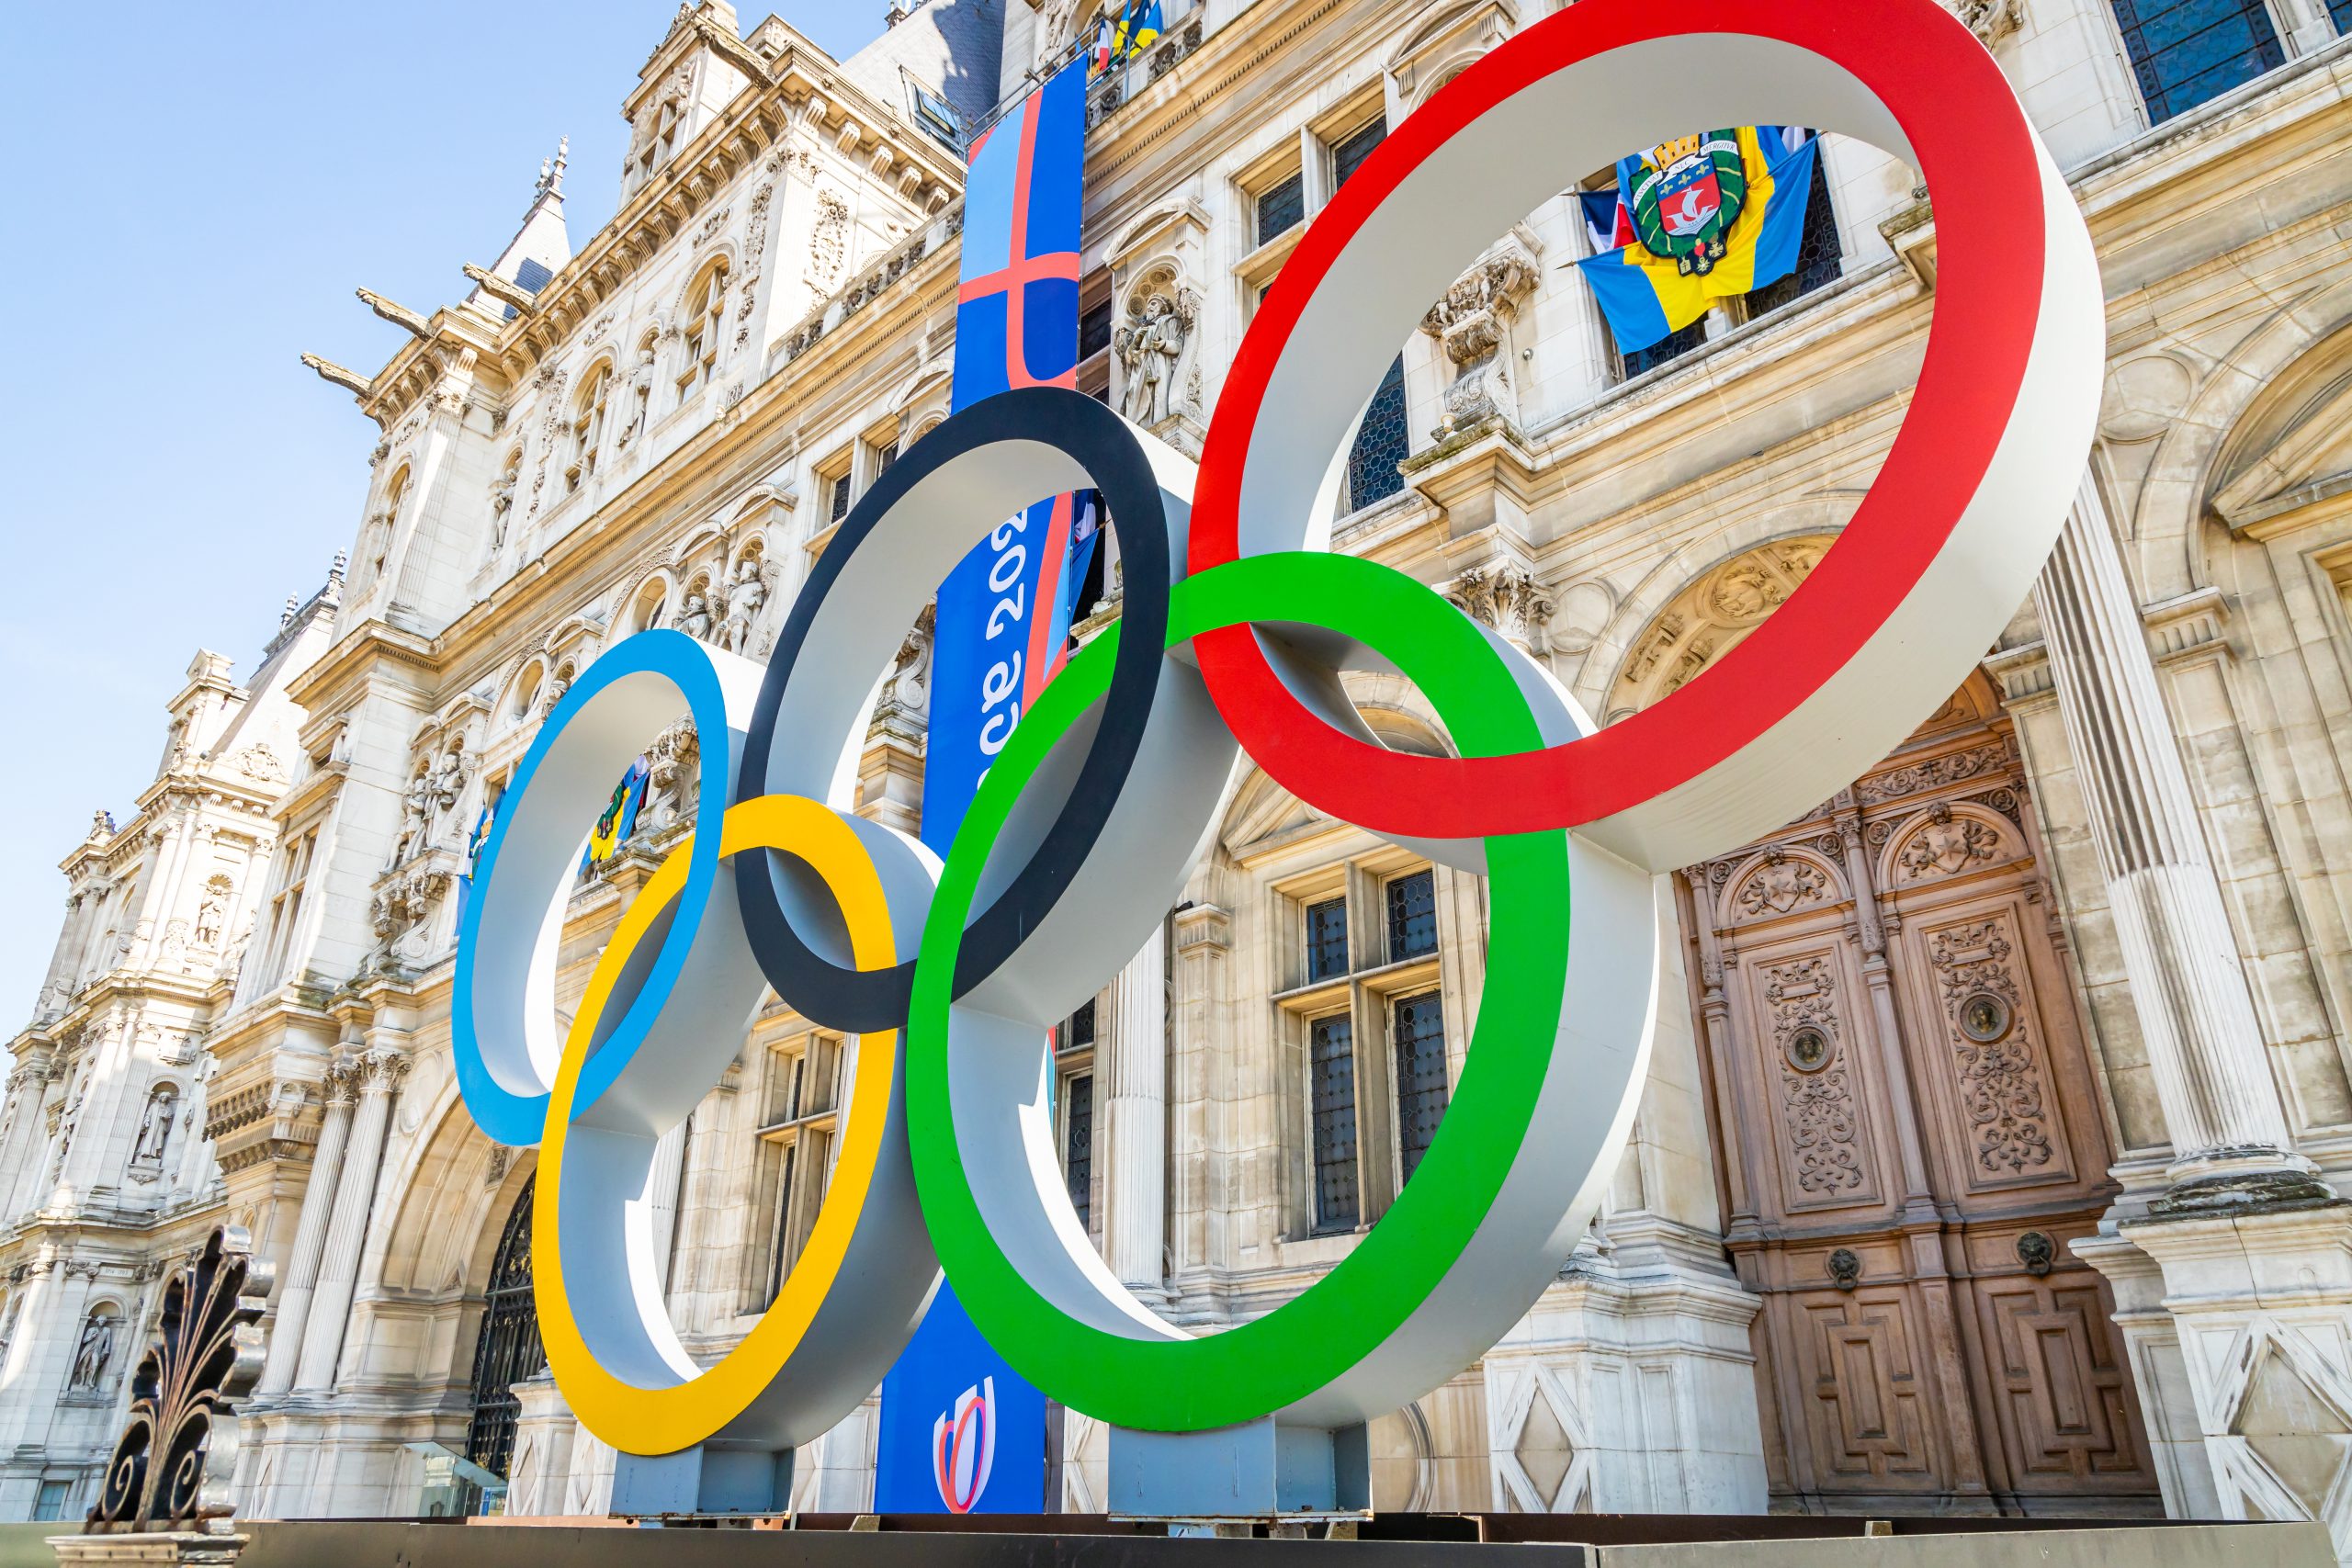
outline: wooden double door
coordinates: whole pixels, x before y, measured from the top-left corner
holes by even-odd
[[[2042,875],[2034,816],[2008,726],[1979,677],[1880,767],[1781,835],[1685,872],[1680,890],[1732,1255],[1743,1280],[1764,1299],[1754,1333],[1774,1507],[1815,1512],[2156,1515],[2162,1506],[2106,1282],[2067,1250],[2096,1224],[2110,1195],[2110,1141],[2075,1005],[2076,989]]]

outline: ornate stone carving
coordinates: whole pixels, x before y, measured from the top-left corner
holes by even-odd
[[[697,228],[692,243],[696,246],[706,243],[718,234],[731,214],[731,206],[722,206],[707,214]]]
[[[2001,847],[2001,836],[1996,829],[1973,818],[1955,818],[1949,805],[1939,805],[1929,811],[1928,824],[1913,835],[1900,852],[1896,864],[1907,881],[1955,874],[1976,862],[1996,860]]]
[[[877,724],[897,714],[918,718],[928,712],[930,679],[936,604],[926,604],[895,657],[892,671],[886,680],[876,709]]]
[[[1749,877],[1741,888],[1736,902],[1742,912],[1754,919],[1787,913],[1804,904],[1819,902],[1826,896],[1830,882],[1818,866],[1804,859],[1792,859],[1777,848],[1765,855],[1762,868]]]
[[[1516,241],[1507,241],[1504,246],[1458,278],[1423,317],[1421,330],[1439,339],[1447,358],[1457,367],[1457,375],[1447,393],[1441,430],[1444,434],[1498,415],[1515,423],[1519,413],[1513,378],[1507,351],[1510,327],[1538,278],[1535,262]]]
[[[422,957],[428,938],[431,912],[447,888],[450,877],[445,870],[430,869],[398,873],[380,882],[371,902],[371,919],[379,940],[379,953],[387,957],[409,962]]]
[[[846,265],[848,254],[850,209],[839,196],[828,189],[817,192],[818,216],[812,231],[809,261],[806,275],[807,282],[820,295],[829,294],[839,282]]]
[[[264,742],[256,742],[231,754],[228,764],[256,782],[266,784],[284,784],[288,776],[288,770],[270,746]]]
[[[1830,1197],[1860,1190],[1866,1182],[1859,1142],[1860,1120],[1835,1006],[1835,983],[1830,958],[1818,955],[1759,967],[1783,1087],[1783,1121],[1793,1156],[1792,1171],[1798,1189],[1807,1196]],[[1806,1037],[1805,1048],[1791,1051],[1800,1033]],[[1803,1065],[1815,1049],[1820,1054],[1812,1066]]]
[[[1182,288],[1165,268],[1151,273],[1129,298],[1125,322],[1114,332],[1113,347],[1124,371],[1123,410],[1129,419],[1154,429],[1179,411],[1182,363],[1198,319],[1199,299],[1192,290]]]
[[[1539,653],[1544,652],[1544,628],[1554,610],[1552,600],[1528,570],[1513,562],[1498,561],[1461,571],[1443,590],[1446,597],[1475,620],[1497,631],[1523,649]]]
[[[198,1529],[230,1512],[229,1487],[235,1467],[239,1428],[233,1404],[257,1382],[264,1362],[263,1316],[273,1279],[272,1266],[254,1258],[249,1234],[232,1225],[212,1231],[200,1254],[165,1286],[157,1333],[135,1371],[130,1417],[107,1463],[100,1495],[85,1529],[88,1534]]]
[[[768,567],[757,554],[747,553],[738,563],[726,594],[727,612],[722,629],[722,642],[729,651],[739,654],[749,654],[753,627],[769,595],[767,580]]]
[[[757,287],[761,280],[767,239],[768,213],[776,183],[771,178],[757,188],[748,209],[743,247],[742,279],[736,316],[739,324],[733,345],[738,351],[747,344],[751,332],[750,319],[756,305]]]
[[[2044,1090],[2016,977],[2008,963],[2013,950],[2001,920],[1995,919],[1937,931],[1929,942],[1929,957],[1939,977],[1954,1051],[1962,1107],[1973,1131],[1975,1164],[1985,1177],[2017,1176],[2052,1165],[2054,1152]]]
[[[650,769],[647,797],[639,819],[657,831],[694,813],[698,775],[699,739],[690,720],[681,719],[669,726],[657,738],[648,752]]]
[[[2023,0],[1943,0],[1948,6],[1989,48],[2022,28],[2025,18]]]

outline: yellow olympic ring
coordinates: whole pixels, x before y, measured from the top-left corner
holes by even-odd
[[[747,1409],[788,1363],[839,1276],[879,1164],[899,1055],[899,1031],[861,1034],[834,1173],[803,1250],[773,1303],[742,1341],[716,1365],[669,1387],[641,1387],[611,1373],[588,1345],[573,1314],[563,1275],[561,1244],[562,1168],[581,1068],[593,1049],[597,1025],[632,953],[686,882],[692,837],[672,852],[623,916],[594,971],[565,1043],[551,1090],[543,1140],[533,1250],[540,1328],[549,1365],[575,1414],[595,1433],[626,1436],[634,1452],[669,1452],[700,1440]],[[772,795],[737,804],[723,814],[721,858],[750,849],[784,849],[808,864],[826,884],[840,907],[857,968],[887,967],[898,961],[884,887],[866,852],[847,822],[828,808],[805,797]]]

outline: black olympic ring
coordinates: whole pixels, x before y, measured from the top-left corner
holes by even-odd
[[[793,753],[778,750],[778,720],[789,689],[806,660],[816,702],[832,701],[820,732],[838,717],[843,736],[863,712],[863,685],[844,707],[837,674],[817,667],[837,656],[838,637],[885,626],[893,636],[915,620],[930,590],[978,540],[967,534],[955,557],[939,564],[892,553],[901,533],[885,526],[909,501],[952,506],[961,517],[1011,515],[1047,496],[1028,496],[998,507],[988,493],[1005,482],[989,463],[989,450],[1018,446],[1058,451],[1075,466],[1071,487],[1100,491],[1125,561],[1122,635],[1102,713],[1066,802],[1022,867],[973,919],[959,952],[954,990],[961,998],[1002,966],[1064,895],[1091,852],[1122,793],[1152,716],[1169,620],[1172,558],[1167,505],[1148,455],[1117,414],[1084,393],[1041,386],[1000,393],[956,413],[922,438],[876,480],[847,515],[820,557],[778,637],[755,707],[740,766],[736,799],[750,799],[792,787],[777,776]],[[900,1028],[909,1015],[915,964],[912,955],[890,968],[862,971],[832,961],[806,942],[786,912],[782,851],[747,857],[734,879],[746,935],[770,985],[803,1016],[823,1028],[856,1033]],[[799,791],[825,799],[824,787]]]

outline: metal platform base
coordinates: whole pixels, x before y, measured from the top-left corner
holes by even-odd
[[[1092,1568],[2336,1568],[2326,1529],[2315,1524],[2148,1525],[2061,1521],[1588,1516],[1375,1516],[1353,1522],[1352,1539],[1308,1539],[1297,1520],[1264,1519],[1250,1537],[1182,1538],[1156,1524],[1079,1516],[825,1516],[695,1521],[700,1528],[664,1528],[658,1550],[628,1521],[242,1521],[251,1540],[237,1568],[637,1568],[657,1560],[665,1568],[1067,1568],[1081,1560]]]

